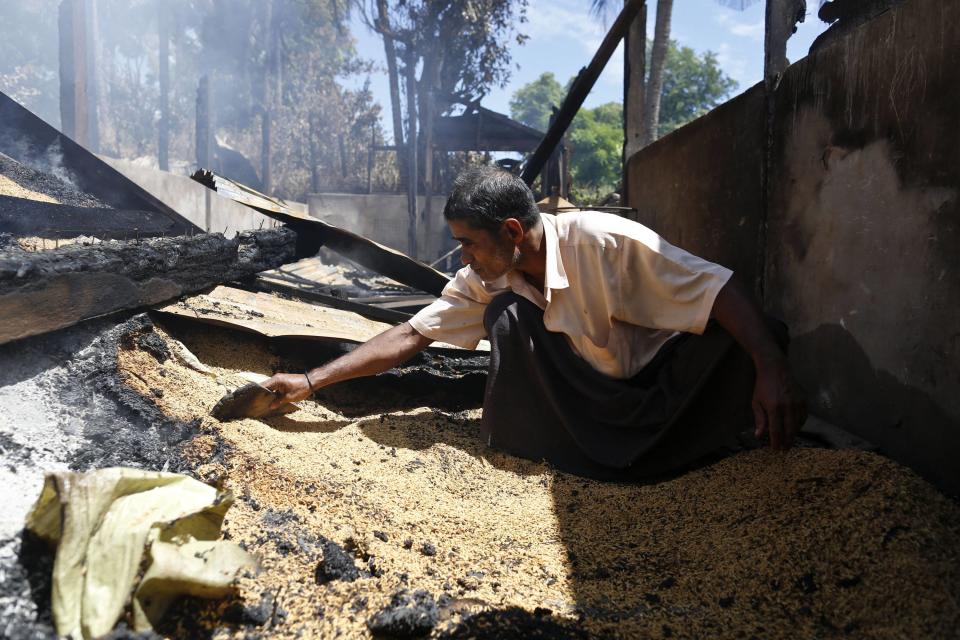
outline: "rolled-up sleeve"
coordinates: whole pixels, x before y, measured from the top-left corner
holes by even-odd
[[[491,298],[478,279],[465,268],[459,271],[453,280],[446,285],[438,299],[414,315],[408,322],[418,333],[433,340],[444,342],[468,349],[475,349],[480,341],[487,335],[483,325],[483,317],[487,304]]]

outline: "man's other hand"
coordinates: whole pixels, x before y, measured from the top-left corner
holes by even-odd
[[[278,409],[284,404],[296,402],[304,399],[310,396],[312,392],[309,384],[306,375],[302,373],[296,374],[282,373],[278,373],[262,383],[262,386],[278,394],[278,396],[271,404],[271,409]]]
[[[785,359],[779,359],[771,363],[758,367],[752,404],[755,420],[755,434],[759,439],[764,432],[768,433],[772,449],[782,451],[789,449],[792,445],[796,434],[805,422],[807,415],[805,398],[802,391],[791,375]]]

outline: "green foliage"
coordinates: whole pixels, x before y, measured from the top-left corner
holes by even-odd
[[[515,92],[509,103],[511,116],[515,120],[541,131],[545,132],[548,126],[552,108],[558,108],[565,95],[565,90],[556,79],[552,72],[546,72],[532,82],[525,85]]]
[[[527,22],[526,12],[529,0],[433,0],[428,4],[441,7],[436,29],[433,33],[421,32],[421,38],[427,39],[434,38],[444,52],[440,83],[440,102],[467,104],[474,101],[479,102],[493,86],[505,87],[510,77],[511,44],[522,45],[529,37],[519,31],[519,26]],[[398,0],[399,5],[410,5],[410,0]]]
[[[584,199],[586,195],[595,193],[604,195],[615,189],[621,177],[623,134],[622,118],[623,114],[622,104],[611,102],[592,109],[582,109],[575,118],[567,134],[568,143],[572,146],[571,171],[573,184],[577,186],[579,199]]]
[[[681,47],[672,39],[669,44],[665,67],[658,128],[659,137],[664,135],[703,115],[728,98],[739,84],[724,73],[717,63],[716,53],[708,51],[701,56],[688,46]]]
[[[600,200],[616,188],[621,179],[623,133],[622,104],[612,102],[592,109],[581,109],[567,132],[567,140],[572,148],[571,167],[574,199],[582,203]],[[717,63],[716,55],[709,51],[700,56],[690,47],[681,46],[670,40],[665,65],[658,130],[660,137],[704,114],[727,98],[737,87],[736,81],[726,75]],[[560,104],[568,89],[559,84],[552,73],[548,72],[514,92],[510,105],[512,118],[544,131],[549,120],[551,106]]]
[[[417,82],[418,102],[423,103],[427,92],[434,91],[440,113],[454,104],[468,104],[479,102],[493,86],[505,87],[510,75],[510,45],[525,43],[527,36],[519,32],[518,26],[527,22],[526,11],[529,0],[385,0],[388,29],[384,30],[379,14],[377,0],[355,0],[368,27],[382,36],[392,35],[399,63],[404,66],[412,56],[421,73]],[[434,78],[427,69],[438,69]],[[423,105],[414,105],[414,112]]]
[[[616,188],[620,178],[623,136],[622,121],[622,104],[612,102],[592,109],[581,109],[568,130],[566,140],[572,149],[571,162],[571,173],[575,190],[574,197],[583,200],[595,200]],[[543,131],[547,129],[552,108],[560,105],[568,90],[570,81],[566,88],[559,83],[552,72],[545,72],[540,77],[517,90],[510,101],[511,117],[523,123]]]

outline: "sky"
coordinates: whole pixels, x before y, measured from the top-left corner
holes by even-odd
[[[560,83],[564,84],[591,60],[615,14],[611,13],[605,21],[590,14],[590,0],[530,0],[527,14],[530,21],[520,27],[530,38],[524,45],[512,45],[512,72],[506,88],[494,88],[482,101],[482,106],[509,115],[509,101],[515,91],[547,71],[553,72]],[[739,86],[735,93],[740,93],[762,79],[765,1],[757,0],[742,12],[723,5],[717,0],[674,0],[671,37],[698,52],[713,51],[726,74],[738,82]],[[354,16],[351,26],[361,57],[375,61],[382,70],[369,78],[374,97],[384,107],[384,125],[390,121],[388,84],[386,75],[382,41]],[[622,102],[623,51],[622,44],[611,58],[583,106],[589,108],[612,101]],[[807,17],[788,42],[788,59],[794,62],[805,56],[811,43],[827,26],[816,17],[819,2],[808,0]],[[656,0],[649,0],[648,32],[652,38]],[[384,126],[388,136],[391,127]]]

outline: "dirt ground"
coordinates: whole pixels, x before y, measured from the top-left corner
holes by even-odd
[[[242,578],[237,601],[209,603],[184,601],[163,632],[173,637],[369,637],[371,627],[396,633],[429,631],[436,637],[751,637],[774,638],[819,637],[958,637],[960,626],[960,514],[958,506],[908,470],[875,453],[802,448],[781,455],[765,450],[746,451],[670,480],[648,485],[599,483],[556,472],[545,465],[509,457],[487,449],[479,436],[479,408],[455,413],[424,407],[390,410],[393,399],[385,378],[381,394],[347,383],[285,417],[219,423],[206,413],[225,392],[251,378],[299,365],[258,338],[204,326],[177,326],[175,334],[210,372],[190,368],[162,327],[156,330],[175,356],[160,363],[146,342],[120,353],[118,363],[125,382],[179,422],[198,420],[198,433],[185,452],[200,477],[229,486],[238,498],[228,515],[224,533],[262,557],[262,572]],[[385,616],[375,614],[406,597],[411,605]]]

